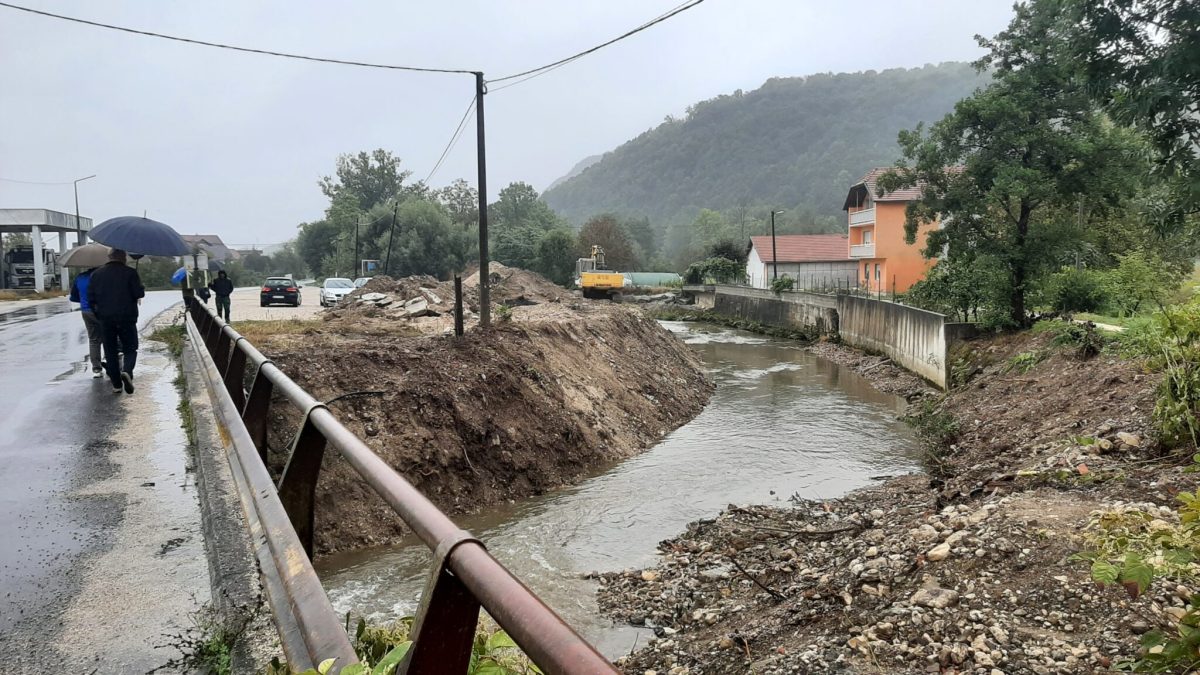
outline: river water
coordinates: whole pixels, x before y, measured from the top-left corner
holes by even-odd
[[[502,505],[456,520],[488,545],[489,551],[610,658],[629,651],[640,629],[616,625],[599,615],[594,597],[596,583],[580,578],[584,572],[617,570],[653,564],[658,542],[681,533],[690,521],[713,516],[728,504],[783,503],[794,493],[806,498],[831,498],[871,483],[873,478],[918,470],[917,444],[906,425],[897,419],[905,404],[901,398],[875,391],[863,377],[783,341],[709,325],[662,322],[696,351],[718,386],[702,413],[645,453],[607,467],[577,485],[513,504]],[[336,610],[380,618],[394,618],[414,613],[431,558],[424,546],[403,543],[331,556],[318,560],[318,570]]]

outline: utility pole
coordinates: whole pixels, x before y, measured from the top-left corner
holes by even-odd
[[[359,233],[362,217],[361,215],[357,217],[355,227],[354,252],[354,259],[353,266],[356,271],[354,276],[358,277],[361,272],[361,268],[359,242]]]
[[[775,217],[777,213],[782,213],[783,210],[776,211],[772,209],[771,216],[771,227],[772,249],[773,273],[773,281],[778,278],[778,264],[776,246]]]
[[[384,274],[390,274],[390,257],[392,249],[392,244],[394,237],[394,232],[396,224],[398,208],[398,198],[394,202],[393,216],[390,228],[387,252],[385,260]]]
[[[486,329],[490,324],[490,272],[489,265],[486,172],[484,105],[485,86],[483,72],[475,72],[476,90],[477,152],[479,213],[479,263],[480,326]]]
[[[80,213],[78,193],[78,183],[88,179],[96,177],[96,175],[91,175],[74,181],[73,180],[75,203],[75,213],[76,231],[77,235],[76,244],[80,245],[84,244],[86,235],[82,233],[80,221]]]

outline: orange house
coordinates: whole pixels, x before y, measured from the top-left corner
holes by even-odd
[[[905,242],[904,228],[906,207],[908,203],[920,197],[921,187],[915,187],[877,195],[877,179],[888,169],[875,167],[849,189],[843,208],[848,214],[849,244],[849,257],[857,261],[860,286],[872,291],[903,293],[916,282],[922,279],[935,261],[921,255],[929,231],[938,227],[937,222],[919,227],[915,243],[910,245]]]

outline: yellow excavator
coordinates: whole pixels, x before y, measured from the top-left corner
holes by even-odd
[[[623,274],[606,269],[605,255],[602,247],[594,244],[591,249],[591,256],[577,259],[575,283],[582,289],[584,298],[618,300],[624,286],[625,278]]]

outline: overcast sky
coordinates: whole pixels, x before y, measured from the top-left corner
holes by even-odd
[[[93,173],[99,177],[80,184],[81,212],[97,220],[146,212],[185,233],[217,233],[230,245],[270,245],[293,237],[297,223],[320,218],[326,202],[315,183],[331,171],[337,154],[381,147],[397,153],[418,180],[428,176],[473,95],[472,77],[363,69],[243,54],[110,31],[0,8],[0,206],[74,210],[71,180]],[[755,89],[770,77],[905,67],[979,57],[973,34],[996,34],[1011,17],[1011,0],[708,0],[694,9],[554,72],[486,97],[489,194],[520,179],[542,189],[584,157],[611,149],[697,101],[739,89]],[[681,0],[480,0],[319,2],[219,0],[14,0],[39,9],[135,28],[251,47],[363,61],[480,70],[494,78],[553,61],[616,36],[678,5]],[[473,128],[429,182],[436,187],[460,177],[476,183]],[[28,185],[14,181],[69,182],[65,185]]]

